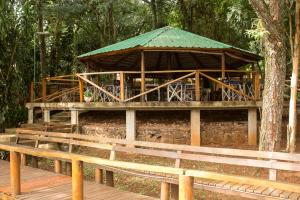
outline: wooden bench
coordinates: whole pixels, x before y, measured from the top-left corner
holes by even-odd
[[[174,159],[174,167],[178,169],[185,167],[182,163],[183,160],[211,163],[241,167],[248,167],[268,170],[269,175],[268,179],[255,178],[242,176],[238,174],[231,175],[214,172],[201,171],[197,169],[184,168],[186,176],[195,177],[194,187],[227,194],[232,195],[237,195],[248,198],[261,199],[273,198],[278,199],[300,199],[300,185],[291,183],[282,182],[277,180],[277,171],[283,171],[300,172],[300,154],[290,154],[278,152],[268,152],[232,149],[203,147],[197,147],[185,145],[181,145],[134,141],[106,138],[84,135],[53,132],[49,132],[21,129],[17,129],[17,144],[25,140],[34,141],[36,149],[41,142],[53,142],[68,145],[69,154],[73,152],[73,147],[77,146],[109,151],[111,156],[108,158],[112,161],[116,159],[116,153],[121,152],[126,153],[133,154]],[[116,167],[103,165],[96,168],[95,177],[97,182],[103,183],[103,169],[106,169],[106,175],[107,185],[113,186],[113,172],[121,173],[150,178],[162,181],[162,189],[161,196],[168,196],[171,183],[171,191],[174,200],[177,198],[178,188],[178,176],[172,176],[165,174],[149,172],[148,170],[132,170]],[[55,166],[56,172],[61,172],[61,160],[55,160]]]

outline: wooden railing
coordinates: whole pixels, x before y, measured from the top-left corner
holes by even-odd
[[[208,75],[210,73],[221,73],[221,70],[170,70],[168,71],[145,71],[145,79],[153,77],[161,76],[168,77],[177,77],[161,84],[157,84],[153,87],[147,90],[145,90],[146,86],[141,85],[146,81],[140,81],[140,91],[145,91],[134,95],[128,96],[126,92],[125,84],[126,77],[138,77],[142,73],[138,71],[127,71],[105,72],[101,72],[85,73],[77,74],[78,78],[88,86],[89,85],[97,89],[100,93],[104,93],[106,95],[114,101],[121,102],[126,102],[138,100],[140,98],[142,101],[146,99],[147,95],[151,93],[155,93],[162,88],[166,88],[167,87],[172,89],[173,94],[176,93],[175,89],[169,86],[173,84],[181,82],[187,82],[187,79],[193,79],[193,91],[195,98],[190,99],[188,100],[177,96],[180,101],[201,101],[201,77],[205,77],[207,79],[211,81],[215,84],[221,86],[223,91],[229,91],[234,94],[240,96],[239,100],[259,100],[260,96],[260,88],[259,75],[256,71],[234,70],[226,70],[225,73],[229,74],[252,74],[251,88],[248,89],[252,91],[248,95],[246,91],[242,91],[229,84],[227,84],[223,81]],[[108,90],[104,85],[99,84],[101,76],[106,76],[108,75],[119,75],[119,81],[118,92],[117,94]],[[93,81],[90,77],[94,77],[98,75],[97,82]],[[84,89],[82,87],[81,92],[81,96],[83,96]],[[231,98],[227,98],[227,100],[235,100]],[[167,99],[170,101],[170,98]]]
[[[157,94],[157,101],[160,101],[161,89],[166,88],[167,101],[203,101],[201,94],[205,91],[201,91],[201,79],[202,77],[208,80],[222,88],[222,101],[233,101],[237,100],[241,101],[254,100],[260,100],[260,84],[259,75],[256,71],[234,70],[225,70],[225,74],[228,74],[233,77],[244,75],[248,76],[248,83],[251,77],[249,88],[241,88],[237,88],[233,85],[223,80],[216,78],[222,72],[219,70],[168,70],[166,71],[146,71],[145,74],[144,81],[140,80],[137,87],[133,87],[133,83],[129,88],[127,78],[131,80],[139,78],[142,72],[138,71],[125,71],[103,72],[81,73],[74,75],[72,75],[44,78],[41,83],[38,83],[38,87],[41,88],[40,97],[34,99],[34,86],[31,86],[31,101],[35,102],[42,101],[42,102],[67,101],[61,98],[72,95],[74,96],[69,101],[74,101],[84,102],[84,94],[87,89],[92,91],[94,102],[100,101],[104,102],[109,101],[117,102],[142,101],[147,101],[149,95]],[[150,88],[147,89],[146,79],[150,79],[153,81],[157,77],[163,78],[166,82],[151,84]],[[111,82],[118,76],[117,84],[103,84],[101,80],[110,79],[109,82]],[[57,89],[52,91],[55,86]],[[137,89],[137,93],[133,92]],[[209,74],[215,74],[213,76]]]
[[[175,176],[175,180],[179,185],[179,199],[193,199],[193,185],[198,183],[193,178],[199,178],[207,180],[224,181],[230,183],[260,187],[268,187],[299,194],[300,189],[300,185],[277,181],[277,170],[282,170],[300,172],[300,154],[293,154],[274,152],[268,152],[245,150],[217,148],[203,147],[197,147],[185,145],[166,144],[149,142],[121,140],[120,139],[102,138],[92,136],[54,132],[47,132],[21,129],[17,129],[17,138],[19,143],[21,139],[30,140],[32,140],[36,145],[39,141],[60,143],[69,145],[69,153],[44,150],[12,145],[13,146],[0,145],[0,149],[41,157],[51,158],[57,160],[72,160],[73,169],[79,166],[84,162],[99,165],[95,172],[97,177],[103,168],[107,167],[134,171],[132,172],[146,172],[152,174],[166,174]],[[258,178],[235,175],[230,175],[216,172],[212,172],[196,169],[184,168],[181,162],[182,160],[206,162],[238,166],[243,166],[267,169],[269,170],[269,180]],[[175,159],[175,167],[153,165],[138,163],[134,163],[129,159],[126,161],[115,161],[117,152],[133,153],[148,156],[154,156],[164,158]],[[72,149],[73,145],[111,151],[110,152],[109,160],[95,157],[73,154]],[[75,182],[82,183],[82,174],[79,179],[77,174],[73,174]],[[169,182],[167,178],[163,178],[162,189]],[[79,191],[79,196],[83,195],[81,189],[74,185],[74,190]],[[20,163],[18,156],[13,155],[14,163]],[[113,175],[110,170],[110,185],[113,186]],[[55,162],[55,166],[61,166],[60,162]],[[20,188],[17,181],[17,186],[12,185],[14,188]],[[13,176],[19,176],[17,171]],[[150,179],[154,176],[146,176]],[[162,195],[168,191],[162,191]],[[131,175],[136,175],[136,173],[132,173]],[[101,182],[99,177],[97,181]],[[17,189],[16,192],[21,192]]]

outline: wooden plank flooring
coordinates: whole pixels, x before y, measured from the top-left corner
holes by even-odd
[[[57,199],[64,200],[71,199],[71,177],[39,169],[28,167],[21,167],[21,188],[22,194],[15,199],[26,200],[28,199],[33,200],[42,199],[53,200]],[[84,198],[90,200],[95,199],[104,200],[119,200],[123,199],[138,200],[151,200],[156,198],[149,197],[131,192],[121,191],[114,188],[88,181],[84,181]],[[0,193],[9,193],[10,191],[9,162],[4,161],[0,159]],[[1,194],[0,197],[1,200]]]

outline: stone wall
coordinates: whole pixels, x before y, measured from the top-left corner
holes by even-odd
[[[180,144],[190,144],[190,116],[188,111],[172,111],[168,112],[137,112],[137,140],[158,142]],[[221,112],[201,111],[201,140],[202,144],[229,146],[239,145],[247,143],[247,113],[234,111],[232,112]],[[85,113],[80,116],[80,120],[81,132],[85,134],[96,135],[104,137],[121,138],[125,138],[125,112],[101,112]]]

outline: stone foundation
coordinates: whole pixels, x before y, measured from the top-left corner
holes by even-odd
[[[173,111],[169,112],[143,112],[137,113],[137,140],[179,144],[190,144],[190,120],[188,111]],[[232,146],[236,145],[247,144],[247,113],[233,112],[231,114],[227,112],[222,114],[222,112],[201,111],[201,143],[204,145],[210,144],[211,145]],[[92,113],[85,113],[80,116],[81,133],[92,135],[98,135],[102,137],[121,138],[125,138],[125,112],[96,112]],[[221,113],[224,118],[219,117]],[[237,114],[237,117],[232,117]]]

